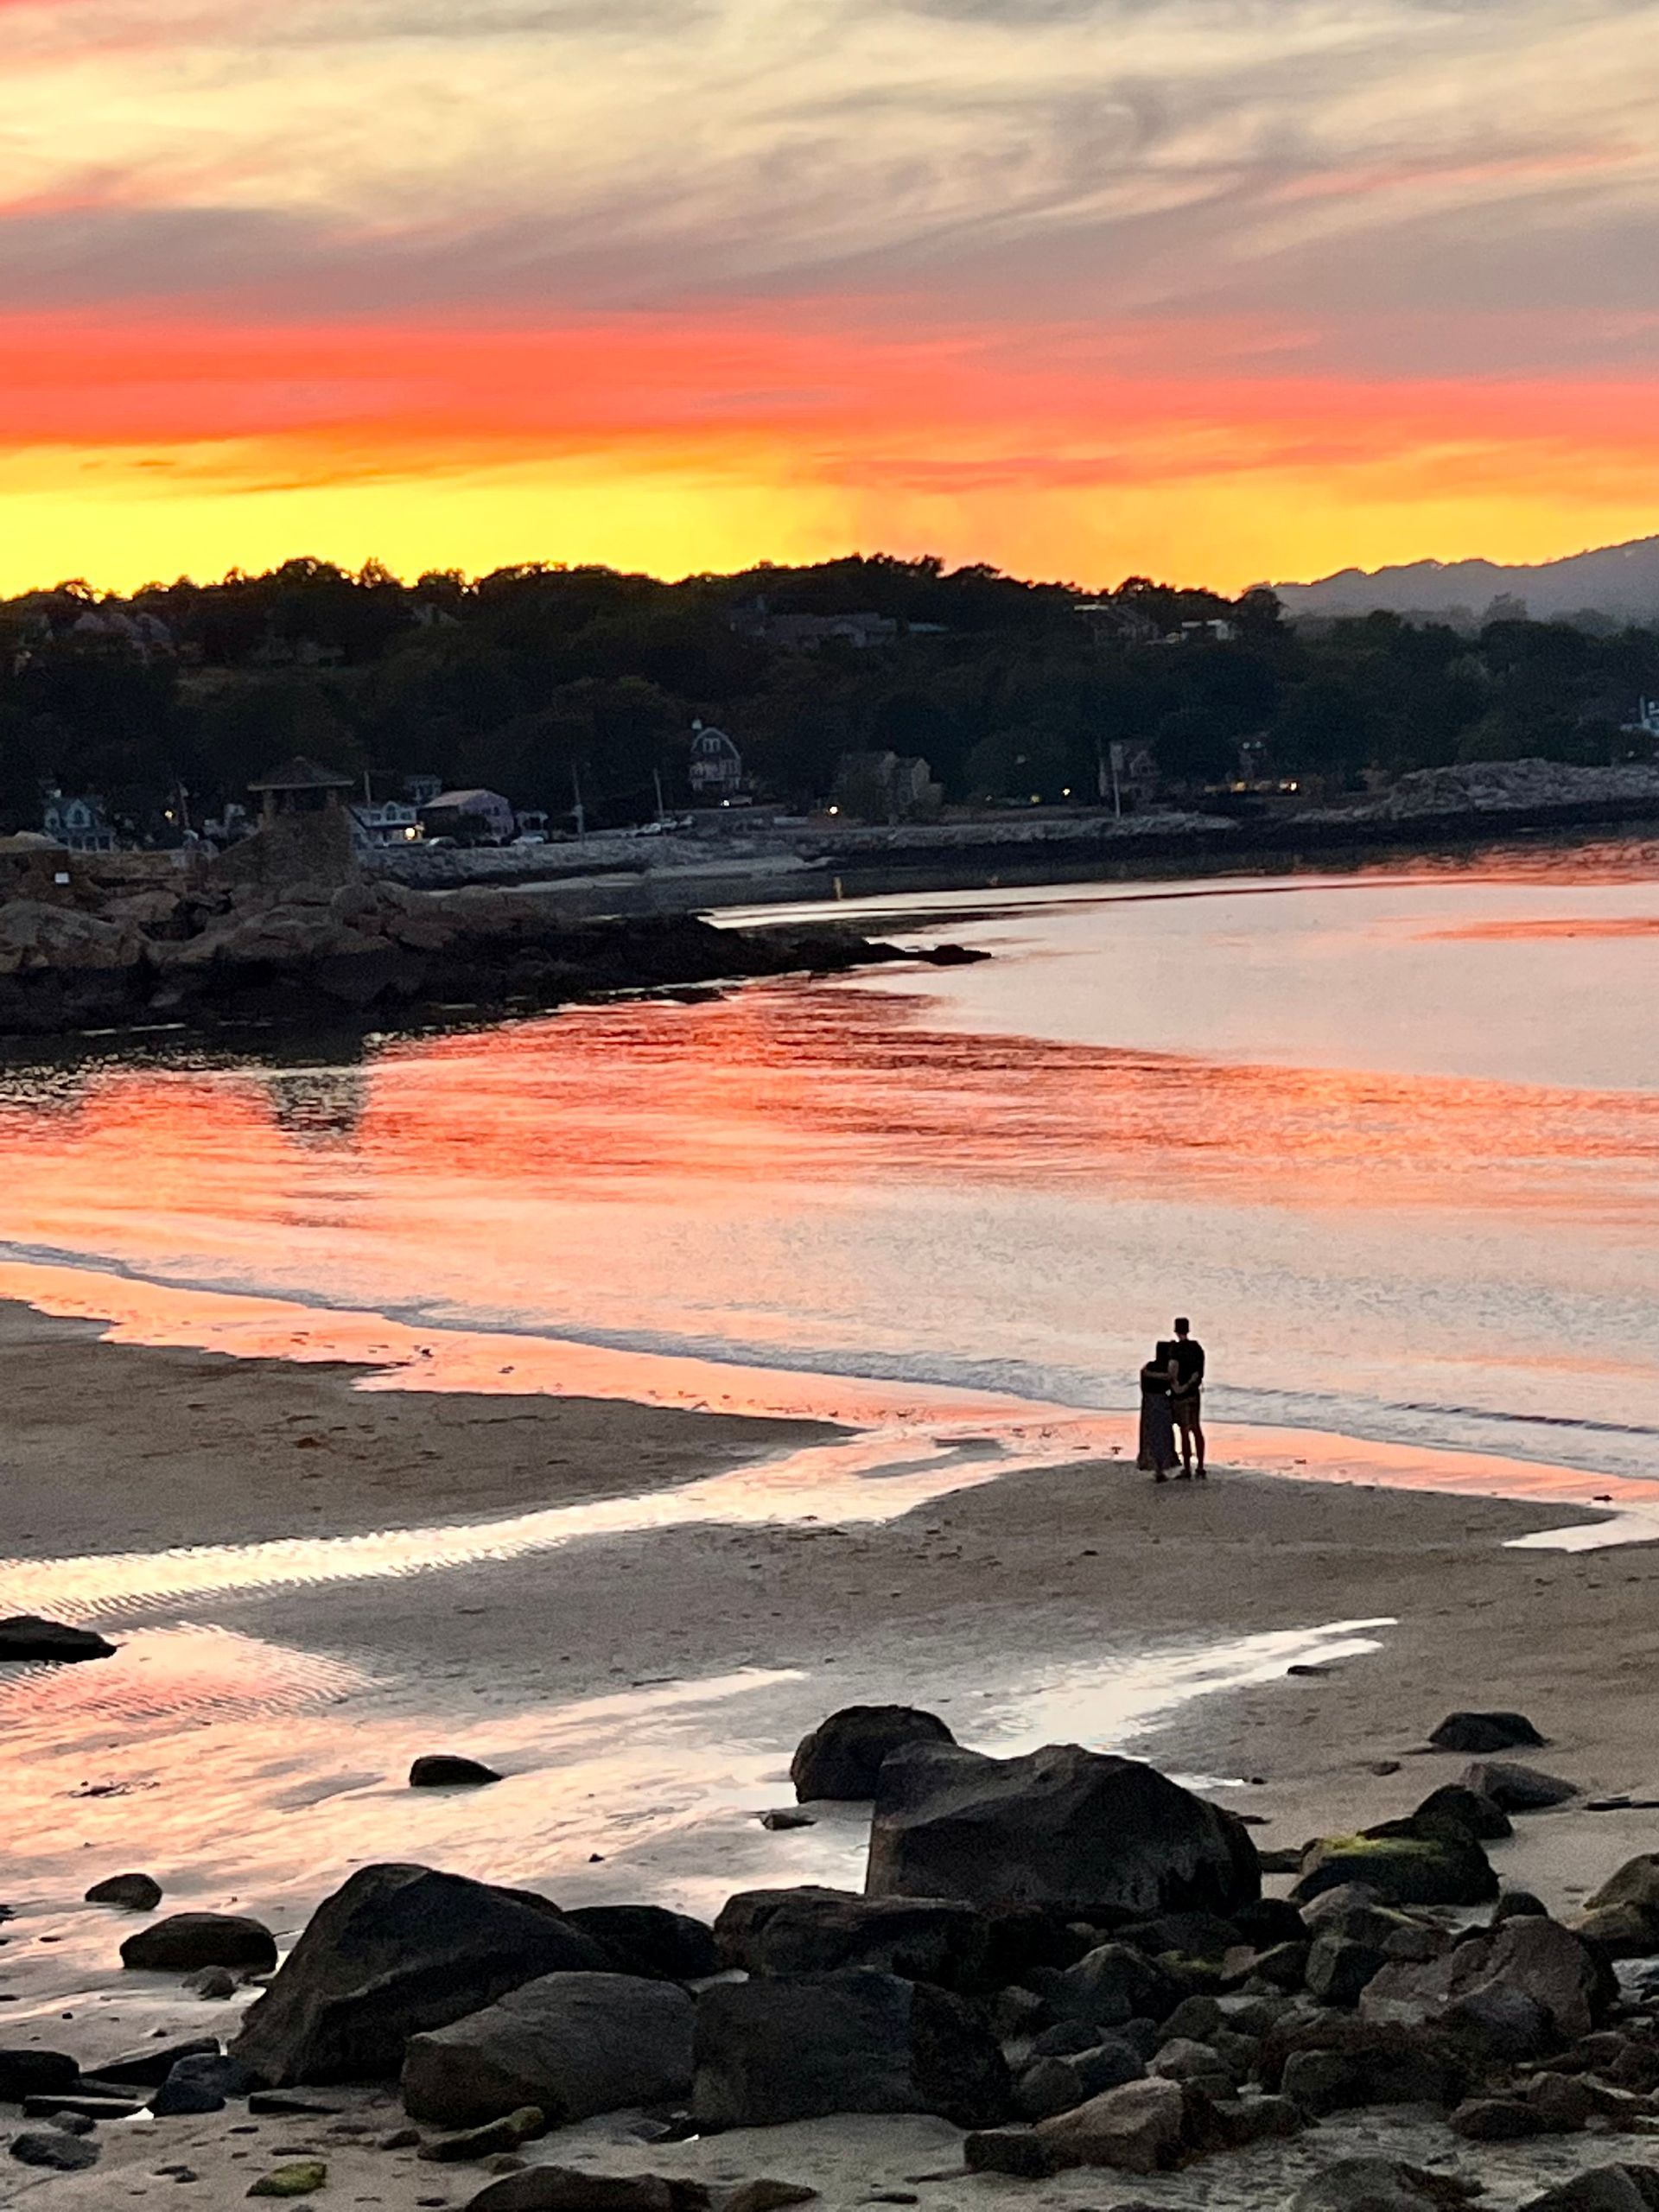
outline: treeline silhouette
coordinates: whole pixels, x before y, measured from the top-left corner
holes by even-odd
[[[658,777],[671,804],[683,801],[687,740],[694,716],[730,731],[760,791],[797,806],[822,802],[844,753],[873,749],[925,756],[950,800],[1094,800],[1101,747],[1114,740],[1147,749],[1170,788],[1198,787],[1254,771],[1351,789],[1365,772],[1537,755],[1588,764],[1629,757],[1640,743],[1624,732],[1640,696],[1659,691],[1659,631],[1595,621],[1533,623],[1511,610],[1473,632],[1385,615],[1292,627],[1269,592],[1227,598],[1131,578],[1090,615],[1076,587],[880,556],[670,582],[598,567],[520,566],[472,580],[448,571],[404,582],[375,563],[353,575],[320,560],[293,560],[267,574],[151,587],[115,603],[74,582],[0,603],[0,828],[37,825],[43,786],[100,797],[120,827],[147,839],[176,836],[181,790],[195,820],[214,812],[270,763],[300,751],[355,773],[428,772],[560,813],[579,774],[592,821],[637,820],[650,812]],[[803,640],[789,617],[878,617],[880,641]]]

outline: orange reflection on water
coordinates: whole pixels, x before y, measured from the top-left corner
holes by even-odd
[[[1638,916],[1534,918],[1470,924],[1427,933],[1431,941],[1513,941],[1586,938],[1617,938],[1659,937],[1659,917]]]
[[[474,1304],[542,1267],[565,1207],[606,1204],[626,1236],[629,1202],[643,1197],[717,1215],[733,1184],[753,1206],[775,1189],[780,1209],[798,1208],[803,1190],[979,1179],[1363,1212],[1442,1205],[1534,1213],[1554,1205],[1576,1211],[1588,1167],[1602,1169],[1597,1202],[1653,1226],[1659,1209],[1659,1096],[1331,1069],[1220,1065],[1170,1055],[929,1028],[924,1006],[890,993],[797,985],[748,991],[720,1003],[685,1007],[626,1004],[468,1035],[392,1044],[358,1067],[308,1071],[305,1115],[295,1117],[292,1072],[249,1065],[214,1075],[156,1069],[93,1072],[49,1107],[29,1092],[0,1105],[0,1143],[12,1241],[142,1262],[200,1250],[227,1262],[327,1253],[334,1238],[368,1235],[425,1290],[461,1284]]]

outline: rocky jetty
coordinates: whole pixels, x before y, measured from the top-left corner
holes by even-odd
[[[62,904],[35,896],[0,903],[0,1035],[50,1035],[89,1027],[148,1021],[261,1021],[303,1025],[436,1014],[440,1010],[535,1009],[622,991],[667,990],[803,971],[840,972],[873,963],[920,957],[836,925],[801,925],[746,931],[718,929],[694,914],[572,921],[543,890],[489,887],[439,895],[384,880],[286,885],[198,883],[102,899],[86,881],[62,893]]]

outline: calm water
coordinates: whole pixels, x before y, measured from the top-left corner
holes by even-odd
[[[981,967],[754,988],[715,1005],[629,1004],[372,1049],[360,1065],[300,1069],[116,1058],[73,1072],[10,1071],[0,1088],[6,1256],[118,1267],[154,1281],[725,1363],[1008,1393],[1083,1408],[1128,1408],[1135,1366],[1178,1310],[1211,1348],[1215,1418],[1532,1458],[1617,1475],[1659,1477],[1659,854],[1632,848],[1428,873],[959,894],[926,904],[996,957]],[[914,899],[859,909],[896,934],[918,919]]]

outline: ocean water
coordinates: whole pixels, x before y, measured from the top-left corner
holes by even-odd
[[[429,1330],[489,1332],[787,1373],[993,1393],[1086,1411],[1128,1411],[1137,1365],[1181,1311],[1209,1348],[1213,1420],[1495,1454],[1641,1480],[1659,1471],[1659,857],[1637,846],[1410,871],[962,894],[843,909],[893,934],[949,935],[993,954],[983,965],[769,984],[701,1006],[628,1001],[454,1035],[372,1043],[359,1058],[316,1065],[132,1046],[0,1076],[1,1258],[121,1271],[150,1282],[380,1315]]]

